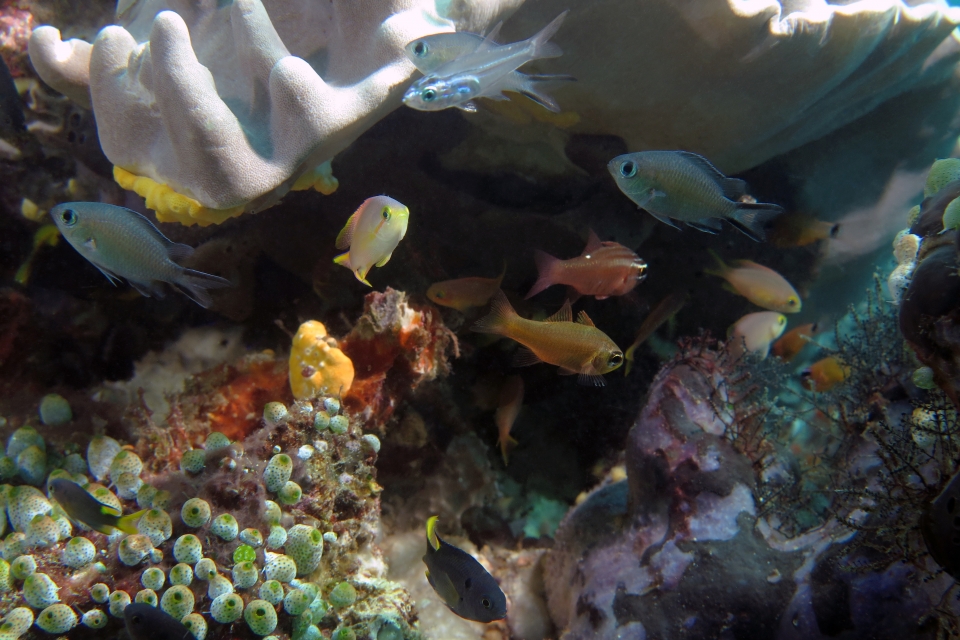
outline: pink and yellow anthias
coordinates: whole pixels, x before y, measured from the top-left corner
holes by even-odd
[[[324,325],[317,321],[307,321],[300,326],[293,340],[289,364],[289,373],[291,389],[295,398],[299,400],[305,400],[321,395],[341,395],[347,392],[352,385],[354,377],[354,367],[352,361],[339,348],[335,339],[328,335]]]

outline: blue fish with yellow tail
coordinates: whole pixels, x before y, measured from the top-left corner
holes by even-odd
[[[722,227],[720,220],[725,220],[752,239],[761,240],[765,237],[764,226],[772,219],[784,211],[779,205],[745,201],[746,184],[741,180],[726,177],[705,158],[694,153],[683,151],[647,151],[621,155],[608,162],[608,170],[623,193],[658,220],[676,228],[675,220],[701,231],[716,235]]]
[[[50,482],[49,488],[51,496],[56,500],[73,521],[83,524],[105,535],[110,535],[116,529],[128,534],[137,534],[136,522],[147,512],[143,510],[126,516],[116,509],[97,500],[78,484],[62,478],[58,478]]]
[[[480,622],[487,622],[502,619],[506,616],[506,599],[497,582],[483,567],[479,562],[466,552],[443,541],[436,533],[437,516],[431,516],[426,523],[427,543],[427,552],[422,558],[428,569],[426,573],[429,583],[446,604],[454,613],[463,618]]]
[[[51,217],[65,239],[114,284],[121,276],[144,296],[162,298],[165,294],[160,282],[167,282],[206,309],[213,303],[206,289],[232,286],[230,280],[184,267],[176,262],[193,254],[193,248],[170,241],[145,217],[129,209],[105,203],[85,202],[70,202],[57,205],[50,212]]]

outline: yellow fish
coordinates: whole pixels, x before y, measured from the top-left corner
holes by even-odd
[[[624,361],[623,353],[609,337],[597,328],[585,312],[581,311],[574,322],[569,301],[554,315],[541,322],[522,318],[515,311],[501,290],[493,296],[490,314],[479,320],[472,327],[473,331],[502,335],[518,342],[525,347],[517,352],[514,362],[514,366],[525,366],[543,362],[559,366],[561,374],[579,374],[579,383],[604,386],[602,375],[620,367]]]
[[[517,445],[517,441],[509,435],[521,408],[524,394],[524,386],[521,376],[509,376],[505,381],[499,393],[499,404],[495,413],[495,419],[498,429],[500,446],[505,466],[508,465],[509,452]]]
[[[705,273],[718,276],[726,280],[732,291],[747,298],[751,302],[763,308],[784,313],[795,313],[800,311],[802,306],[799,296],[791,284],[774,270],[748,260],[738,260],[734,262],[735,267],[728,266],[717,254],[711,251],[711,253],[718,263],[718,269],[704,269]]]
[[[436,304],[456,309],[462,312],[472,307],[478,307],[486,305],[499,288],[505,275],[506,264],[498,278],[469,277],[439,282],[430,286],[426,294],[429,299]]]
[[[801,374],[803,387],[818,392],[827,391],[846,379],[851,374],[851,368],[835,356],[828,356],[808,366]]]
[[[360,282],[372,287],[365,277],[373,266],[382,267],[387,263],[407,230],[409,215],[408,207],[388,196],[377,196],[366,199],[350,217],[336,239],[336,248],[350,250],[334,258],[334,262],[349,268]]]
[[[771,343],[781,336],[788,322],[785,316],[777,312],[767,311],[747,314],[738,320],[730,329],[728,333],[728,339],[729,351],[733,357],[740,357],[744,351],[757,354],[764,358],[768,355]]]

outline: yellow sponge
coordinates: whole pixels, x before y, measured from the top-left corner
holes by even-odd
[[[294,397],[299,400],[306,400],[321,395],[343,395],[351,388],[354,377],[354,369],[352,361],[339,349],[335,340],[328,336],[324,325],[317,321],[307,321],[302,324],[293,340],[289,363],[289,375],[291,387]]]
[[[145,199],[146,206],[156,212],[157,219],[161,222],[178,222],[187,226],[195,225],[208,226],[212,224],[220,224],[230,218],[241,215],[244,211],[244,207],[240,206],[224,209],[214,209],[203,206],[198,201],[178,193],[168,186],[142,176],[138,176],[115,165],[114,170],[114,179],[122,188],[133,191]]]

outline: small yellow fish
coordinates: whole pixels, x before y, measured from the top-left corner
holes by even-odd
[[[635,350],[645,341],[664,323],[676,314],[686,303],[689,296],[685,293],[674,292],[663,298],[644,320],[634,341],[625,353],[626,364],[625,369],[625,375],[629,375],[633,363]]]
[[[806,368],[801,374],[803,386],[817,392],[827,391],[846,379],[851,374],[851,368],[835,356],[827,356]]]
[[[501,335],[513,339],[526,347],[518,351],[514,361],[514,366],[525,366],[543,362],[558,365],[561,374],[579,374],[579,383],[604,386],[602,375],[620,367],[623,362],[623,353],[609,337],[597,328],[585,312],[581,311],[573,323],[571,304],[567,301],[556,314],[541,322],[522,318],[515,311],[501,290],[492,299],[490,314],[479,320],[471,327],[474,331]]]
[[[728,266],[717,254],[711,251],[718,264],[718,269],[704,269],[705,273],[723,278],[729,283],[725,287],[736,293],[745,297],[751,302],[766,309],[783,313],[795,313],[800,311],[802,306],[799,296],[791,284],[774,270],[749,260],[738,260],[734,262],[735,267]]]
[[[499,288],[506,272],[506,264],[497,278],[469,277],[439,282],[430,286],[426,294],[431,301],[438,305],[453,308],[462,312],[473,307],[480,307],[486,305]]]
[[[55,224],[46,224],[39,228],[34,235],[32,250],[25,262],[21,265],[14,277],[15,281],[22,285],[26,285],[31,275],[34,262],[41,248],[45,246],[54,247],[58,245],[60,237],[60,233]]]
[[[521,408],[524,394],[524,386],[521,376],[509,376],[505,381],[499,393],[499,405],[495,413],[495,419],[498,429],[500,446],[505,466],[508,465],[509,452],[517,445],[517,441],[509,435]]]
[[[366,279],[367,274],[373,266],[382,267],[390,260],[393,252],[406,234],[410,212],[406,206],[394,199],[387,196],[377,196],[366,199],[350,217],[336,239],[336,248],[349,250],[334,258],[334,262],[350,269],[359,281],[369,286],[373,286]]]
[[[729,352],[735,358],[740,357],[744,351],[757,354],[764,358],[768,355],[771,343],[783,333],[787,323],[786,317],[778,312],[766,311],[747,314],[738,320],[729,330],[728,337]]]

